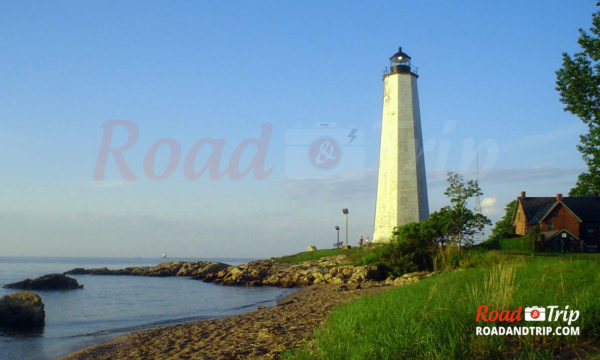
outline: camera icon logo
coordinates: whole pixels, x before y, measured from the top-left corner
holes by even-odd
[[[532,307],[526,307],[525,310],[525,321],[545,321],[546,317],[545,308],[534,306]]]
[[[364,173],[365,156],[364,135],[362,130],[355,128],[340,128],[331,123],[319,123],[307,128],[297,127],[287,130],[285,136],[285,175],[290,178],[318,178],[351,174],[360,174]]]

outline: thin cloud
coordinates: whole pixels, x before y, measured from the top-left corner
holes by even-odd
[[[310,197],[330,200],[342,197],[361,198],[369,196],[374,197],[376,193],[377,177],[377,170],[368,170],[358,174],[350,174],[339,176],[319,179],[297,178],[288,178],[280,181],[284,187],[287,196],[294,199]]]
[[[321,179],[289,178],[280,180],[288,197],[294,199],[308,198],[337,199],[341,197],[362,198],[375,198],[377,187],[377,170],[372,169],[359,174],[352,174]],[[480,170],[480,183],[489,184],[517,184],[525,186],[535,184],[539,185],[572,184],[575,177],[585,169],[582,168],[493,168]],[[427,171],[427,180],[429,188],[443,187],[447,186],[446,177],[450,169]],[[476,169],[470,169],[459,172],[468,179],[474,179],[476,175]]]
[[[584,168],[575,167],[567,168],[558,168],[550,167],[548,168],[489,168],[479,169],[479,182],[488,184],[501,183],[530,183],[534,182],[539,183],[571,183],[568,181],[585,170]],[[428,185],[433,187],[445,185],[448,171],[456,171],[452,169],[434,170],[427,172]],[[455,170],[468,179],[475,179],[477,170],[474,169]]]
[[[495,206],[497,202],[497,199],[494,197],[488,197],[484,198],[481,204],[482,207],[487,208],[491,208]]]
[[[567,136],[571,136],[579,134],[583,132],[581,126],[577,125],[557,129],[544,133],[535,134],[522,136],[507,144],[506,143],[506,147],[525,147],[529,148],[533,147],[537,147],[540,145],[546,145],[554,142],[558,140],[563,139]]]

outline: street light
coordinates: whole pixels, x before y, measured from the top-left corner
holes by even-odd
[[[337,232],[337,240],[335,244],[334,244],[336,249],[339,249],[340,245],[339,236],[340,227],[337,225],[336,224],[335,229]]]
[[[346,242],[346,246],[348,249],[348,214],[349,212],[347,208],[343,208],[345,209],[342,209],[343,214],[347,215],[346,216],[346,229],[345,234]]]

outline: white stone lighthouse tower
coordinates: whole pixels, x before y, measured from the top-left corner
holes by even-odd
[[[429,214],[427,189],[417,85],[418,75],[414,72],[410,62],[411,58],[400,49],[390,59],[390,67],[383,77],[384,89],[380,152],[374,234],[373,238],[375,242],[389,241],[394,228],[412,222],[419,222],[427,219]]]

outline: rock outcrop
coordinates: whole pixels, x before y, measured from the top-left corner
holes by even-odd
[[[60,290],[79,289],[84,287],[78,283],[76,279],[60,274],[49,274],[37,278],[33,280],[29,279],[14,283],[9,284],[2,286],[6,288],[28,290]]]
[[[227,285],[262,286],[275,286],[284,287],[307,286],[314,284],[323,283],[343,284],[348,283],[359,283],[372,280],[376,281],[385,279],[386,274],[383,270],[375,266],[367,265],[363,266],[341,265],[333,265],[327,266],[319,265],[309,262],[305,262],[298,264],[277,264],[266,260],[262,260],[236,266],[231,266],[203,279],[205,281]]]
[[[101,268],[92,269],[76,268],[66,272],[63,274],[82,275],[80,274],[103,275],[123,275],[146,276],[159,277],[180,276],[198,278],[202,278],[210,274],[215,273],[230,266],[230,265],[218,262],[208,262],[202,261],[190,262],[176,261],[174,262],[166,262],[155,266],[129,267],[122,269],[112,270],[105,267]]]
[[[94,269],[88,269],[76,268],[65,273],[70,274],[115,275],[158,276],[184,276],[207,282],[225,285],[250,286],[272,286],[285,287],[308,286],[313,284],[326,283],[340,284],[353,283],[358,284],[367,281],[380,281],[386,279],[387,275],[386,271],[379,267],[370,265],[356,266],[345,263],[345,256],[335,256],[326,258],[294,264],[277,263],[272,260],[261,260],[233,266],[215,262],[169,262],[150,267],[131,267],[123,269],[111,270],[106,268]]]
[[[44,305],[38,295],[30,292],[20,292],[8,295],[0,299],[0,327],[21,330],[34,329],[42,327],[45,321],[45,316]]]

